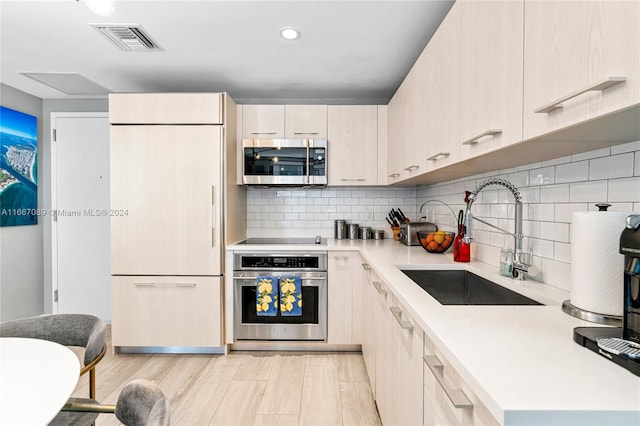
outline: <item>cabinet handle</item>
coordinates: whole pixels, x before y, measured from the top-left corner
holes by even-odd
[[[414,170],[415,169],[417,169],[421,166],[417,165],[411,165],[406,168],[404,168],[404,170],[410,172]]]
[[[381,283],[378,281],[372,281],[372,284],[379,294],[384,295],[388,294],[386,289],[382,287]]]
[[[394,178],[398,177],[401,175],[398,173],[393,173],[391,174],[387,177]]]
[[[444,376],[443,369],[444,367],[436,355],[424,355],[423,360],[432,373],[440,385],[455,408],[472,408],[473,406],[472,402],[467,397],[461,389],[448,388],[444,382]]]
[[[362,178],[341,178],[341,181],[363,181],[366,179]]]
[[[462,142],[462,145],[473,145],[479,142],[479,138],[480,139],[486,136],[494,136],[502,133],[502,129],[490,129],[474,137],[469,139]]]
[[[626,77],[608,77],[604,79],[554,101],[533,111],[536,113],[547,113],[563,107],[562,103],[573,98],[590,91],[602,91],[608,88],[622,83],[626,81]]]
[[[369,264],[363,263],[361,264],[363,269],[367,271],[369,271],[371,269]]]
[[[426,159],[429,161],[434,161],[441,157],[445,158],[449,156],[451,154],[448,152],[440,152]]]
[[[197,283],[137,283],[139,282],[133,284],[137,287],[196,287]]]
[[[336,260],[347,260],[350,258],[347,256],[334,256],[332,257]]]
[[[317,135],[320,133],[318,132],[293,132],[294,135],[303,135],[307,134],[312,135]]]
[[[216,218],[215,197],[215,185],[211,186],[212,208],[212,212],[211,216],[212,220],[211,239],[211,246],[214,247],[216,246],[215,228],[216,222]]]
[[[278,133],[275,131],[257,131],[255,132],[251,132],[252,135],[260,135],[264,134],[265,135],[274,135]]]
[[[393,306],[389,308],[396,320],[399,324],[402,329],[407,330],[413,330],[413,325],[410,321],[402,319],[402,311],[399,307]]]

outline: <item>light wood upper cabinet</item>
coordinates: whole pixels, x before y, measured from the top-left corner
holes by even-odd
[[[112,94],[109,99],[109,123],[114,124],[222,124],[224,109],[223,105],[224,93],[133,93],[131,94]]]
[[[242,118],[242,132],[243,138],[251,139],[256,138],[276,139],[285,137],[285,109],[284,105],[243,105]]]
[[[285,105],[285,137],[293,139],[327,139],[327,105]]]
[[[598,1],[526,1],[524,17],[524,140],[636,105],[640,104],[640,1],[622,1],[602,0]],[[557,104],[563,106],[554,109]]]
[[[460,114],[461,128],[457,146],[462,149],[462,158],[470,158],[514,143],[522,140],[522,97],[524,0],[514,0],[512,1],[466,1],[459,3],[461,23],[460,47],[461,51],[460,86],[461,93]]]
[[[221,272],[222,242],[222,195],[220,166],[222,126],[120,125],[111,127],[110,159],[111,163],[111,209],[124,213],[111,218],[111,271],[113,275],[215,275]]]
[[[433,170],[458,161],[460,156],[460,9],[460,3],[456,2],[425,49],[426,59],[427,97],[425,141],[426,145],[426,170]]]
[[[330,146],[328,153],[328,185],[335,186],[377,185],[378,165],[378,145],[377,141],[378,127],[378,116],[377,105],[365,105],[361,106],[328,106],[328,138]]]
[[[388,167],[389,183],[391,184],[424,173],[426,164],[426,150],[427,144],[426,140],[427,118],[427,77],[426,70],[427,54],[423,52],[414,65],[390,102],[388,108],[388,145],[387,149],[389,160]]]

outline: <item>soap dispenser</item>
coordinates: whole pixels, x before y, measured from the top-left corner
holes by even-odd
[[[505,244],[500,252],[500,265],[499,274],[508,277],[512,278],[513,266],[513,251],[509,245]]]

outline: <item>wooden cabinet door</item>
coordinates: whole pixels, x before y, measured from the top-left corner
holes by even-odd
[[[349,344],[353,343],[353,306],[354,278],[355,274],[353,253],[342,251],[329,252],[328,259],[328,320],[327,324],[328,332],[327,343],[334,344]]]
[[[359,257],[359,265],[355,265],[359,270],[362,287],[361,294],[361,316],[362,334],[361,339],[362,351],[371,389],[376,399],[376,365],[375,338],[376,334],[375,329],[375,316],[376,312],[374,303],[377,297],[377,293],[372,284],[372,279],[377,279],[371,271],[370,267],[362,257]]]
[[[414,425],[423,424],[423,380],[422,373],[423,341],[422,330],[415,324],[402,306],[397,301],[389,308],[395,310],[395,314],[390,311],[392,318],[391,333],[392,353],[391,365],[396,366],[392,379],[392,407],[396,417],[393,424]]]
[[[461,129],[457,147],[462,148],[462,159],[470,158],[518,142],[522,139],[523,35],[524,13],[524,0],[512,1],[468,1],[460,3],[461,27],[460,45],[461,51],[461,98],[460,109]]]
[[[376,289],[372,308],[374,312],[375,342],[375,361],[376,365],[375,372],[375,391],[376,401],[381,420],[383,424],[397,424],[393,421],[396,417],[395,408],[393,405],[393,376],[397,366],[393,364],[392,358],[394,350],[392,336],[392,318],[389,308],[393,295],[390,294],[383,283],[372,279],[372,283]]]
[[[328,153],[328,185],[338,186],[377,185],[378,159],[378,151],[377,134],[378,118],[377,105],[364,105],[362,106],[328,106],[328,138],[330,146]]]
[[[327,105],[285,105],[285,137],[293,139],[327,139]]]
[[[251,139],[260,138],[272,139],[285,137],[285,120],[284,105],[243,105],[242,120],[242,132],[243,138]]]
[[[111,126],[110,145],[111,170],[110,174],[111,210],[122,213],[111,217],[111,275],[217,275],[221,273],[222,243],[221,182],[221,126],[161,126]]]
[[[405,111],[405,91],[401,84],[388,105],[387,111],[388,119],[387,126],[388,130],[387,151],[387,184],[393,184],[402,181],[402,174],[405,161],[404,151],[407,143],[406,135],[407,117]]]
[[[524,25],[524,140],[586,121],[640,103],[640,6],[640,2],[603,0],[583,1],[527,1],[525,2]],[[584,91],[616,77],[624,77],[626,81],[620,82],[613,79],[610,83],[619,83],[602,90]],[[561,108],[551,109],[556,102],[562,104]],[[573,94],[577,96],[561,101]]]
[[[460,3],[456,2],[425,49],[426,61],[426,74],[427,78],[426,137],[422,139],[426,145],[426,170],[433,170],[458,161],[460,153],[459,131],[460,127]]]
[[[118,93],[109,95],[109,122],[113,124],[223,124],[223,104],[224,94],[220,93],[135,93],[130,94]]]
[[[217,347],[222,346],[221,290],[221,277],[153,276],[112,276],[112,340],[114,346],[198,346]]]

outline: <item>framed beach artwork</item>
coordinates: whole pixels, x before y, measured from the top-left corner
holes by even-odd
[[[37,191],[37,117],[0,106],[0,226],[36,225],[38,216]]]

